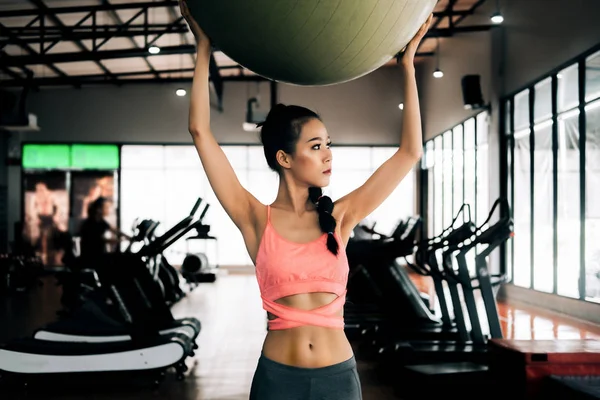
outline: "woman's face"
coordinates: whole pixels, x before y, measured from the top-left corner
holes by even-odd
[[[331,144],[330,138],[324,124],[319,119],[311,119],[303,125],[298,142],[296,143],[295,154],[290,156],[289,169],[295,178],[306,183],[310,186],[319,187],[325,187],[329,185],[332,169],[332,153],[330,148]]]
[[[109,202],[104,202],[103,206],[101,210],[103,218],[104,217],[108,217],[110,214],[111,210],[111,206]]]

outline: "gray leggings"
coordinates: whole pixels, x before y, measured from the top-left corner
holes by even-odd
[[[318,368],[304,368],[286,365],[276,362],[261,355],[253,378],[249,400],[362,400],[361,385],[357,371],[355,358],[353,357],[346,361],[334,365]]]

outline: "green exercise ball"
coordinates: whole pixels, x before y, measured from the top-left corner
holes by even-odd
[[[261,76],[276,81],[305,86],[325,86],[349,81],[365,75],[384,65],[404,48],[433,10],[438,0],[187,0],[190,12],[216,47],[240,65]]]

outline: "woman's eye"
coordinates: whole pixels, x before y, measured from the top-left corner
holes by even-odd
[[[332,144],[330,141],[328,144],[327,142],[327,147],[330,148],[331,148]]]
[[[314,150],[319,150],[321,145],[319,144],[315,145],[311,148]]]

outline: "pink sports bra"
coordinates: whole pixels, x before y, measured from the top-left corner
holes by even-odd
[[[344,246],[336,233],[335,236],[340,246],[337,257],[326,248],[327,233],[313,241],[303,244],[287,241],[276,232],[271,223],[271,207],[267,205],[267,224],[260,243],[256,259],[256,274],[264,309],[277,317],[268,322],[269,330],[288,329],[305,325],[312,325],[343,330],[344,326],[343,316],[335,315],[345,304],[349,267]],[[317,292],[333,293],[339,296],[332,302],[313,310],[301,310],[276,303],[275,300],[291,295]]]

